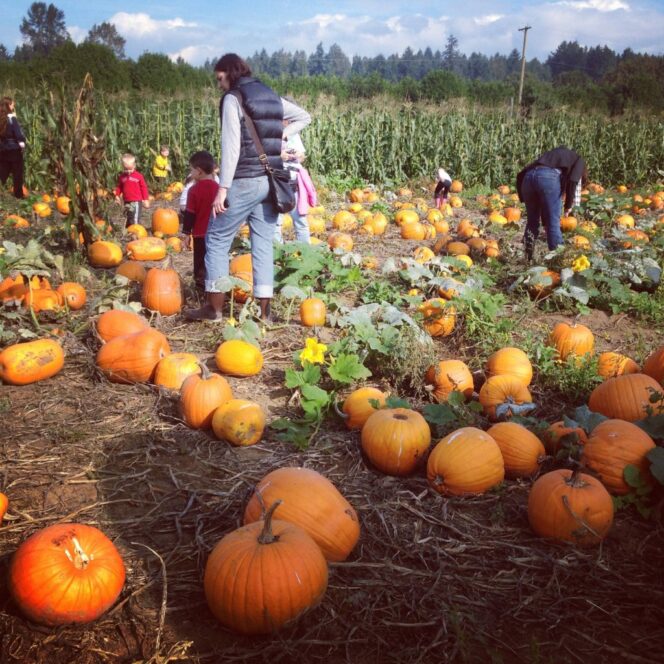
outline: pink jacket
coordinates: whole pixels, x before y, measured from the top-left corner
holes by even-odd
[[[298,214],[303,216],[308,213],[309,207],[317,206],[317,194],[312,180],[307,170],[303,167],[297,170],[298,203],[297,208]]]

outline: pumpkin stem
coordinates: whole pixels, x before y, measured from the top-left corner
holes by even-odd
[[[66,555],[78,570],[85,570],[87,566],[92,558],[85,553],[76,537],[72,537],[72,541],[74,549],[74,555],[71,554],[68,549],[64,550]]]
[[[206,363],[200,361],[199,360],[198,365],[201,369],[201,376],[203,380],[209,380],[212,374],[208,368],[206,364]]]
[[[349,415],[345,413],[340,409],[338,404],[335,399],[333,403],[333,407],[336,413],[340,418],[344,420],[348,419]]]
[[[278,540],[279,538],[272,533],[271,526],[273,515],[277,507],[283,502],[280,498],[271,505],[264,517],[263,528],[258,538],[258,542],[261,544],[269,544]]]

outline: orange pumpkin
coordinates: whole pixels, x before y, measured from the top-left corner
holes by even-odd
[[[649,397],[655,392],[661,392],[661,386],[656,380],[644,374],[635,373],[620,375],[606,380],[595,388],[590,396],[588,404],[591,411],[600,413],[608,417],[630,421],[641,419],[647,416],[647,408],[651,406]]]
[[[513,422],[500,422],[489,428],[487,432],[498,444],[503,457],[506,475],[513,478],[524,477],[531,477],[537,473],[546,455],[544,446],[537,436],[521,425]]]
[[[142,284],[145,280],[147,272],[144,266],[140,262],[130,261],[125,261],[118,266],[115,274],[123,276],[129,280]]]
[[[563,232],[570,232],[576,229],[578,223],[576,218],[572,216],[561,217],[560,224],[561,228]]]
[[[423,315],[423,327],[432,337],[443,336],[449,336],[454,329],[456,318],[456,308],[443,298],[436,298],[425,301],[418,308],[419,312]]]
[[[90,622],[98,618],[115,602],[125,582],[125,567],[115,545],[99,530],[91,526],[73,523],[53,525],[38,531],[22,543],[13,556],[9,571],[9,589],[20,609],[33,621],[50,626]]]
[[[624,355],[614,352],[604,352],[599,355],[598,360],[598,374],[605,379],[624,374],[636,373],[640,373],[641,369],[638,364],[628,357]]]
[[[2,525],[2,522],[7,510],[9,502],[8,497],[4,493],[0,492],[0,525]]]
[[[345,400],[341,411],[346,415],[345,420],[346,427],[351,430],[356,429],[361,429],[369,417],[377,410],[369,401],[377,401],[380,407],[384,407],[386,402],[386,394],[374,387],[364,387],[356,390],[349,395]]]
[[[328,237],[328,244],[331,249],[340,249],[347,252],[352,250],[354,245],[352,237],[348,234],[339,232],[334,232],[336,233],[331,233]]]
[[[538,298],[549,295],[561,282],[560,274],[551,270],[544,270],[535,278],[535,282],[528,285],[528,290],[531,296]]]
[[[165,268],[154,267],[148,270],[142,289],[142,303],[147,309],[158,312],[165,316],[173,315],[180,312],[182,307],[182,296],[179,273],[171,267]]]
[[[48,289],[39,289],[37,290],[30,290],[26,292],[23,301],[23,306],[31,309],[36,313],[43,311],[57,311],[63,307],[63,297],[59,292]]]
[[[303,300],[300,305],[300,319],[303,326],[310,327],[324,326],[326,321],[326,305],[320,298],[311,297]]]
[[[275,515],[280,519],[294,524],[305,530],[319,546],[328,561],[339,562],[346,559],[357,543],[360,535],[359,521],[355,510],[329,479],[312,469],[296,467],[285,467],[270,472],[261,479],[246,507],[244,514],[244,525],[260,520],[264,509],[270,509],[272,504],[278,500],[282,501],[275,511]]]
[[[141,224],[130,224],[126,229],[126,233],[132,236],[136,239],[146,238],[148,235],[147,229]]]
[[[152,214],[152,231],[163,233],[163,235],[174,235],[178,233],[179,229],[179,220],[177,212],[175,210],[168,208],[156,208]]]
[[[663,345],[652,352],[645,360],[643,368],[643,373],[651,377],[660,383],[664,385],[664,345]]]
[[[57,292],[59,293],[63,300],[71,310],[80,310],[85,304],[87,298],[85,288],[80,284],[73,282],[64,282],[57,288]]]
[[[542,439],[549,454],[555,456],[562,448],[563,441],[566,440],[576,445],[584,445],[588,439],[587,435],[581,427],[567,427],[563,420],[552,423],[542,434]]]
[[[403,408],[378,410],[368,418],[362,429],[361,436],[362,449],[369,460],[375,467],[387,474],[401,476],[410,474],[422,460],[429,447],[431,436],[429,425],[419,412]]]
[[[527,355],[520,349],[512,347],[505,347],[495,352],[488,358],[486,370],[488,376],[505,375],[511,375],[521,380],[527,386],[531,384],[533,372],[532,365]]]
[[[446,402],[453,391],[461,392],[466,399],[473,395],[474,385],[473,377],[467,365],[463,362],[459,360],[443,360],[436,365],[429,368],[426,374],[426,382],[434,387],[433,394],[438,402]]]
[[[227,380],[222,375],[210,373],[206,365],[201,363],[201,374],[192,374],[185,379],[181,387],[179,404],[184,420],[189,427],[196,429],[210,428],[214,411],[225,402],[233,398],[232,390]]]
[[[57,374],[62,368],[64,364],[64,351],[58,342],[52,339],[39,339],[32,341],[11,345],[0,351],[0,379],[7,384],[18,385],[24,385],[47,379]]]
[[[200,374],[201,370],[197,358],[194,354],[185,352],[179,353],[172,353],[161,359],[156,366],[154,377],[154,384],[170,390],[180,390],[184,380],[190,376]]]
[[[243,634],[264,634],[272,632],[294,620],[321,600],[327,587],[328,574],[326,561],[318,545],[302,528],[286,521],[272,520],[273,511],[279,504],[279,500],[272,505],[264,520],[247,525],[228,534],[215,546],[207,561],[204,574],[204,590],[209,609],[223,625]]]
[[[624,479],[624,471],[627,465],[633,465],[638,468],[643,479],[650,479],[649,462],[646,456],[656,445],[650,436],[638,426],[629,422],[617,419],[610,419],[602,422],[594,428],[583,448],[583,460],[586,465],[598,474],[602,482],[613,495],[626,495],[631,489]]]
[[[59,213],[63,215],[67,215],[70,213],[71,205],[71,199],[66,196],[59,196],[56,200],[56,207]]]
[[[592,355],[594,348],[594,336],[591,330],[585,326],[577,323],[568,324],[567,322],[560,322],[555,325],[549,337],[549,345],[555,347],[558,352],[558,356],[561,361],[565,361],[568,356],[573,355],[580,359],[585,355]]]
[[[238,399],[231,399],[221,404],[214,412],[211,421],[211,427],[216,437],[229,442],[235,446],[249,446],[257,443],[262,437],[266,421],[265,413],[259,404],[253,401]]]
[[[106,342],[116,337],[135,333],[150,327],[147,320],[134,312],[114,309],[105,312],[100,315],[95,324],[96,333],[100,340]]]
[[[479,400],[484,409],[485,414],[492,420],[511,417],[516,414],[525,414],[535,407],[532,402],[532,398],[527,386],[519,378],[509,375],[496,375],[488,378],[483,385],[479,393]]]
[[[430,454],[427,464],[427,478],[431,488],[444,495],[454,495],[459,496],[481,494],[503,481],[505,472],[503,458],[497,443],[488,433],[473,427],[463,427],[449,434],[438,442]]]
[[[262,368],[263,364],[263,356],[259,348],[243,340],[237,339],[222,342],[215,353],[215,359],[217,366],[221,372],[229,375],[240,376],[250,376],[258,374]]]
[[[114,242],[99,240],[90,244],[88,248],[88,260],[93,267],[105,268],[114,267],[120,264],[123,256],[121,247]]]
[[[131,260],[157,261],[163,259],[167,254],[166,244],[163,239],[156,237],[145,237],[129,242],[126,247],[127,254]]]
[[[164,357],[170,353],[170,347],[166,338],[160,331],[150,328],[132,334],[113,338],[103,345],[98,352],[96,360],[97,365],[102,372],[111,382],[124,383],[133,383],[146,382],[152,379],[158,362]]]
[[[530,492],[528,502],[528,516],[531,527],[538,536],[563,541],[571,542],[580,546],[590,546],[599,543],[607,534],[612,524],[614,511],[612,498],[599,480],[589,475],[567,469],[560,469],[548,473],[536,480]]]

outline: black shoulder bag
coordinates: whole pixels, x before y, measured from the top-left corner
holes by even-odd
[[[294,209],[295,205],[295,193],[292,187],[290,172],[284,168],[276,169],[271,167],[256,129],[253,120],[244,105],[241,93],[237,91],[230,91],[238,100],[242,108],[246,124],[254,142],[258,155],[259,160],[265,169],[269,184],[271,201],[278,213],[287,213]]]

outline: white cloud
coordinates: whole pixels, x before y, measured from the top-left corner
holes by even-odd
[[[484,26],[489,25],[505,17],[501,14],[493,14],[479,17],[475,17],[473,20],[477,26]]]
[[[207,59],[213,58],[220,55],[217,49],[211,46],[190,45],[182,48],[175,52],[168,53],[169,58],[175,62],[179,57],[189,63],[197,64],[201,64]]]
[[[583,10],[587,9],[594,10],[601,12],[611,12],[621,10],[630,11],[630,6],[626,3],[619,0],[561,0],[555,4],[572,7],[574,9]]]
[[[343,14],[319,14],[299,22],[302,25],[314,25],[319,29],[325,29],[334,24],[342,23],[344,21],[348,20],[347,16]]]
[[[79,44],[84,41],[89,31],[83,28],[76,26],[67,26],[67,30],[72,40],[77,44]]]
[[[115,25],[119,33],[126,37],[144,37],[148,35],[159,34],[165,32],[174,32],[184,28],[197,28],[196,22],[187,22],[183,19],[178,17],[172,19],[160,20],[154,19],[149,15],[145,13],[136,13],[118,12],[109,19],[109,22]]]

